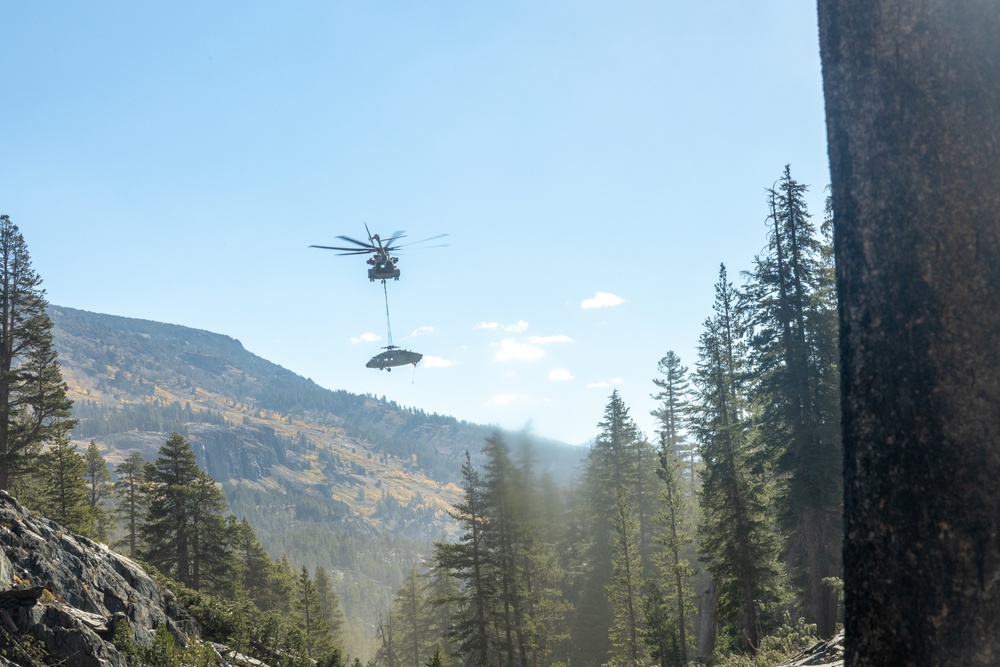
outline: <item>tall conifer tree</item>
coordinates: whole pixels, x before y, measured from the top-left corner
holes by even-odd
[[[114,484],[114,492],[117,502],[118,513],[120,521],[124,523],[125,535],[122,543],[128,547],[128,554],[131,558],[136,556],[139,543],[139,534],[141,525],[145,518],[146,500],[146,486],[144,472],[146,461],[139,453],[134,452],[114,469],[118,477]]]
[[[142,554],[147,561],[181,582],[198,590],[228,591],[233,582],[230,576],[233,564],[230,552],[231,533],[223,516],[226,506],[221,492],[213,480],[198,467],[195,455],[187,441],[179,434],[173,433],[160,449],[158,459],[145,467],[145,479],[150,484],[147,518],[141,529]]]
[[[609,632],[611,647],[610,659],[607,664],[611,667],[644,667],[646,663],[646,648],[643,638],[643,597],[642,564],[639,557],[637,524],[628,503],[625,487],[619,487],[616,492],[615,512],[612,525],[612,578],[607,587],[607,596],[613,612],[613,619]]]
[[[199,469],[189,491],[191,500],[190,511],[192,586],[197,589],[220,593],[231,594],[235,582],[233,578],[232,538],[235,527],[228,524],[223,513],[228,509],[224,496],[215,481],[206,473]]]
[[[106,501],[112,494],[111,475],[106,461],[97,446],[95,441],[91,440],[84,456],[86,469],[84,474],[87,486],[87,500],[94,522],[95,538],[102,541],[107,541],[112,529],[113,515],[106,505]]]
[[[13,479],[26,471],[42,445],[55,443],[73,428],[75,421],[69,418],[72,402],[66,397],[67,387],[63,380],[52,343],[52,323],[46,312],[47,304],[40,277],[33,271],[26,244],[18,228],[7,215],[0,215],[0,489],[9,489]]]
[[[321,607],[315,584],[310,577],[307,567],[303,566],[297,578],[295,606],[301,631],[303,636],[303,646],[306,658],[310,660],[328,653],[333,649],[332,632],[326,617]]]
[[[282,601],[287,598],[287,594],[277,582],[277,567],[258,540],[255,531],[245,517],[231,528],[232,556],[242,593],[260,609],[265,612],[279,609]]]
[[[454,610],[456,603],[461,599],[455,582],[448,569],[440,566],[435,558],[429,573],[428,592],[428,601],[431,606],[431,622],[429,631],[435,642],[444,648],[444,656],[450,661],[454,656],[454,646],[449,640],[449,636],[453,617],[457,615]]]
[[[590,516],[589,552],[586,556],[587,571],[579,598],[575,603],[577,614],[571,631],[575,661],[587,664],[603,664],[611,647],[607,635],[614,616],[605,592],[612,579],[612,545],[619,490],[623,489],[637,525],[639,561],[643,571],[649,573],[652,564],[653,538],[653,519],[657,492],[655,453],[638,428],[618,392],[614,390],[605,408],[595,441],[588,454],[585,472],[585,497]]]
[[[701,526],[701,546],[709,562],[709,568],[720,590],[719,616],[733,641],[744,651],[754,651],[773,623],[779,588],[776,538],[772,526],[773,509],[770,505],[763,473],[753,468],[754,443],[745,391],[746,353],[744,340],[745,326],[737,309],[737,292],[728,280],[724,265],[717,283],[713,317],[707,320],[700,340],[698,370],[695,379],[699,392],[692,421],[704,462],[704,478],[701,495],[703,522]]]
[[[333,581],[326,569],[321,566],[317,565],[315,570],[314,581],[321,611],[330,629],[331,640],[334,647],[340,646],[342,642],[342,632],[344,624],[344,615],[341,609],[339,598],[333,587]]]
[[[690,409],[690,387],[687,367],[682,365],[680,357],[673,351],[669,351],[658,363],[658,370],[662,377],[652,379],[658,391],[650,396],[660,403],[650,414],[658,420],[661,437],[661,444],[675,452],[678,464],[678,472],[683,484],[683,490],[693,501],[697,480],[696,447],[687,437],[687,421]]]
[[[458,584],[459,592],[455,599],[455,610],[450,633],[456,643],[456,653],[475,665],[489,665],[494,637],[491,624],[495,591],[492,563],[489,558],[484,532],[488,517],[487,500],[482,478],[471,462],[471,456],[466,451],[466,459],[462,467],[463,498],[451,514],[464,531],[456,544],[435,543],[435,562],[437,567],[446,569]]]
[[[768,189],[768,248],[766,254],[757,258],[745,296],[753,331],[750,339],[755,381],[752,387],[752,399],[759,408],[757,418],[761,439],[776,464],[781,481],[780,516],[787,562],[801,591],[805,614],[827,637],[833,633],[836,616],[836,595],[821,582],[827,577],[840,576],[842,494],[841,489],[841,453],[838,415],[835,306],[831,287],[832,273],[824,264],[826,257],[804,199],[807,187],[794,180],[787,165],[775,188]]]
[[[192,533],[192,488],[198,478],[199,470],[195,456],[188,443],[179,433],[173,433],[159,449],[158,458],[151,464],[146,464],[145,477],[150,484],[147,521],[143,525],[141,531],[143,546],[142,557],[151,564],[181,582],[190,586],[194,584],[191,552],[194,540]]]
[[[415,568],[411,568],[402,584],[396,592],[393,602],[392,619],[396,630],[397,644],[401,667],[420,667],[435,644],[430,632],[432,618],[426,595],[426,585]]]
[[[659,556],[661,572],[666,576],[665,588],[670,594],[664,595],[657,590],[650,598],[659,597],[662,602],[654,600],[652,605],[659,620],[667,622],[669,631],[660,633],[670,638],[670,647],[658,644],[658,656],[663,664],[685,665],[688,661],[688,626],[691,620],[690,601],[692,597],[691,578],[694,574],[685,555],[693,540],[688,527],[689,500],[682,491],[683,485],[678,472],[680,468],[678,452],[671,444],[666,431],[661,434],[660,463],[658,474],[663,483],[662,490],[662,509],[658,517],[663,527],[661,539],[664,549]],[[665,609],[668,603],[671,609]]]
[[[518,507],[528,490],[519,483],[507,444],[498,432],[486,439],[484,450],[487,460],[484,470],[484,487],[489,519],[485,526],[485,541],[493,568],[494,580],[496,625],[499,629],[496,639],[498,655],[504,656],[505,664],[527,666],[527,639],[525,635],[527,623],[528,593],[527,582],[524,577],[530,550],[528,542],[530,530],[522,521],[524,515]]]

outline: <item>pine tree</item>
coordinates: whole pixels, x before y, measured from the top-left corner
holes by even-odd
[[[192,486],[197,479],[199,471],[194,453],[185,439],[174,432],[160,448],[157,460],[145,466],[145,479],[151,484],[147,520],[140,529],[144,545],[142,556],[148,562],[179,581],[192,586],[191,543]]]
[[[234,565],[231,549],[233,533],[224,515],[228,507],[216,482],[206,473],[199,469],[189,491],[191,502],[189,515],[190,519],[191,551],[190,555],[191,571],[191,585],[197,590],[204,590],[216,593],[232,593]]]
[[[88,491],[84,476],[86,465],[84,457],[76,452],[76,446],[71,444],[66,436],[61,436],[54,445],[38,456],[36,474],[40,482],[39,488],[41,494],[37,501],[36,509],[43,515],[59,523],[71,531],[89,536],[94,533],[94,518],[88,503]]]
[[[737,293],[728,279],[723,265],[717,285],[713,317],[707,320],[700,340],[698,370],[695,379],[699,392],[692,423],[704,462],[704,477],[701,495],[703,522],[701,526],[701,546],[709,562],[709,568],[720,590],[719,616],[741,650],[754,651],[773,622],[779,587],[776,560],[777,545],[771,522],[773,509],[770,505],[763,473],[753,469],[754,441],[750,426],[749,408],[744,393],[746,378],[745,325],[736,309]]]
[[[483,451],[487,458],[484,468],[484,487],[489,519],[484,528],[485,543],[492,565],[493,583],[492,588],[496,595],[496,617],[494,624],[498,629],[495,639],[497,653],[505,658],[505,664],[527,666],[527,650],[525,633],[527,604],[524,560],[528,549],[524,527],[518,521],[517,501],[526,491],[517,481],[508,446],[498,432],[487,438]]]
[[[342,642],[342,634],[344,623],[344,615],[341,609],[339,598],[333,587],[333,581],[326,569],[321,566],[317,565],[315,570],[314,581],[322,615],[330,629],[331,641],[334,646],[340,646]]]
[[[422,660],[434,643],[430,634],[431,617],[426,597],[425,585],[415,568],[411,568],[407,576],[395,594],[392,615],[397,634],[397,641],[400,663],[403,667],[420,667]]]
[[[434,558],[429,574],[428,591],[428,601],[431,607],[429,634],[437,645],[442,646],[449,663],[453,657],[453,645],[449,640],[453,616],[457,616],[456,604],[462,600],[455,581],[446,567],[442,568]]]
[[[489,560],[484,535],[484,527],[487,522],[487,501],[481,477],[472,464],[470,455],[466,451],[466,459],[462,467],[463,499],[450,514],[464,530],[457,544],[435,543],[435,567],[447,570],[458,584],[459,594],[454,598],[455,612],[451,626],[451,634],[456,644],[456,654],[465,657],[468,662],[478,665],[489,665],[493,640],[491,625],[494,596],[492,566]]]
[[[602,664],[611,647],[608,638],[609,629],[613,621],[613,611],[607,600],[606,590],[612,579],[612,551],[614,523],[616,519],[619,489],[623,489],[637,524],[638,538],[637,550],[641,571],[650,571],[654,542],[653,519],[657,492],[655,454],[634,422],[618,392],[614,390],[604,411],[604,417],[598,425],[598,434],[588,454],[585,472],[585,495],[590,514],[589,552],[586,557],[587,571],[579,598],[573,602],[577,612],[572,632],[573,660],[587,664]]]
[[[660,628],[660,637],[669,636],[671,649],[661,643],[657,643],[656,657],[664,664],[686,665],[688,661],[688,625],[690,621],[691,578],[694,572],[683,553],[693,541],[688,529],[689,501],[682,491],[682,484],[679,473],[680,466],[677,450],[671,445],[667,430],[661,433],[660,466],[657,472],[663,483],[662,490],[663,506],[657,518],[663,526],[661,541],[665,550],[659,555],[661,570],[667,578],[667,587],[672,593],[666,597],[657,589],[650,597],[657,623],[670,621],[674,624],[670,632],[664,632],[665,628]],[[670,602],[671,612],[667,612],[665,605]]]
[[[145,478],[150,484],[147,520],[140,530],[143,544],[142,555],[146,561],[181,582],[196,589],[204,582],[218,585],[223,568],[217,542],[219,536],[210,534],[214,530],[219,530],[223,540],[227,538],[223,523],[219,521],[224,504],[215,484],[201,472],[189,443],[177,433],[173,433],[159,450],[157,460],[145,466]]]
[[[329,653],[333,647],[331,628],[321,607],[315,584],[310,577],[307,568],[303,566],[297,580],[296,594],[297,600],[296,604],[299,626],[303,634],[305,655],[309,659]]]
[[[145,518],[146,486],[144,474],[146,461],[139,453],[133,452],[120,464],[114,469],[118,478],[114,484],[114,494],[116,498],[119,518],[125,525],[125,536],[123,544],[127,545],[129,557],[137,556],[138,540],[140,527]]]
[[[436,646],[436,647],[434,652],[424,664],[427,667],[449,667],[451,663],[446,653],[442,652],[442,648],[440,644]]]
[[[637,526],[628,503],[626,490],[621,486],[616,492],[616,504],[612,532],[612,578],[607,587],[608,599],[613,612],[613,620],[609,632],[611,647],[609,666],[614,667],[643,667],[646,663],[646,653],[643,639],[644,629],[642,623],[643,597],[642,592],[643,585],[641,573],[642,565],[638,555]]]
[[[558,542],[563,534],[562,526],[554,526],[565,519],[565,509],[559,491],[548,470],[539,479],[535,473],[534,451],[530,440],[525,436],[520,441],[512,478],[510,504],[515,530],[515,564],[521,601],[520,627],[521,659],[528,664],[535,664],[544,659],[550,659],[560,642],[568,639],[566,624],[568,605],[562,593],[564,575],[559,564]]]
[[[836,618],[836,598],[822,582],[825,577],[840,576],[841,492],[840,438],[838,420],[835,305],[828,285],[833,275],[824,266],[824,252],[816,236],[804,198],[807,187],[794,180],[787,165],[776,187],[768,190],[768,253],[757,259],[744,296],[753,327],[751,345],[755,381],[751,389],[751,400],[759,406],[758,423],[761,439],[775,463],[781,480],[780,515],[785,542],[786,559],[802,592],[807,619],[818,623],[822,635],[831,636]]]
[[[142,664],[149,667],[182,667],[181,660],[181,651],[175,639],[169,630],[166,623],[161,621],[155,628],[152,644],[139,650],[143,657]]]
[[[52,323],[46,312],[47,304],[39,276],[33,271],[26,244],[18,228],[7,215],[0,215],[0,489],[9,489],[12,481],[26,470],[43,445],[54,443],[68,434],[76,423],[69,418],[72,402],[66,397],[67,387],[63,380],[52,344]]]
[[[653,383],[660,390],[650,396],[660,403],[651,413],[657,420],[660,426],[661,444],[665,438],[665,445],[674,452],[679,464],[680,478],[685,488],[684,492],[693,500],[697,486],[697,451],[693,442],[689,442],[686,436],[688,418],[690,410],[690,390],[687,367],[683,366],[679,356],[673,351],[669,351],[658,363],[658,371],[663,377],[653,379]]]
[[[649,649],[650,657],[661,667],[683,666],[687,663],[680,660],[681,648],[674,617],[671,613],[668,602],[660,589],[655,583],[651,583],[645,601],[643,618],[645,622],[644,640]]]
[[[91,440],[84,458],[86,465],[85,477],[88,489],[87,501],[94,519],[95,533],[95,538],[102,541],[108,541],[112,527],[112,513],[106,506],[106,500],[112,495],[113,487],[111,483],[111,475],[106,461],[99,450],[95,441]]]

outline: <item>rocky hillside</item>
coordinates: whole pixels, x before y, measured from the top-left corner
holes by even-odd
[[[842,630],[829,640],[819,642],[796,656],[788,662],[783,663],[780,667],[844,667],[844,631]]]
[[[170,592],[162,589],[134,562],[89,539],[66,532],[56,523],[33,515],[8,494],[0,490],[0,665],[57,664],[69,667],[125,667],[125,659],[111,641],[119,623],[126,620],[138,645],[151,645],[155,627],[163,623],[180,643],[200,634],[198,623],[177,603]]]

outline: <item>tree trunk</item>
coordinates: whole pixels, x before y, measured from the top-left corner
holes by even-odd
[[[845,589],[847,665],[1000,665],[1000,118],[1000,4],[995,0],[819,0],[820,33],[832,183],[840,320],[845,473]]]
[[[698,663],[705,663],[709,661],[715,649],[718,614],[718,606],[720,591],[713,579],[710,579],[707,588],[700,597],[700,625],[698,634],[697,659]]]

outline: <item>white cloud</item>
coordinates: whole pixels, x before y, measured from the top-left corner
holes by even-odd
[[[620,305],[626,301],[623,298],[611,293],[597,291],[594,297],[588,299],[584,299],[581,303],[581,307],[585,309],[602,308]]]
[[[610,378],[610,383],[615,384],[622,384],[624,380],[620,377]]]
[[[584,386],[588,389],[601,388],[606,388],[610,386],[607,382],[601,381],[598,382],[590,383]]]
[[[563,334],[557,334],[559,335],[543,336],[529,336],[529,342],[537,344],[562,343],[569,343],[573,341],[570,337]]]
[[[572,380],[574,376],[567,370],[562,368],[555,368],[550,371],[548,377],[549,380],[558,381],[565,381]]]
[[[487,322],[484,321],[477,324],[472,328],[475,330],[500,330],[511,333],[520,333],[527,329],[529,325],[524,321],[519,321],[514,324],[503,325],[495,321]]]
[[[513,339],[505,339],[500,342],[498,351],[493,359],[498,362],[514,360],[521,361],[535,361],[546,355],[543,349],[533,345],[519,342]]]
[[[353,343],[368,342],[376,342],[381,340],[381,336],[372,332],[366,332],[357,337],[351,337],[349,341]]]
[[[423,334],[427,334],[432,333],[435,331],[434,327],[428,326],[421,326],[411,332],[410,337],[414,337],[419,336]]]
[[[524,321],[518,321],[516,324],[503,326],[503,329],[505,332],[518,333],[522,332],[528,328],[528,323]]]
[[[425,368],[447,368],[455,364],[453,362],[437,356],[423,355],[422,364]]]

